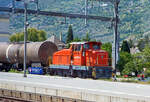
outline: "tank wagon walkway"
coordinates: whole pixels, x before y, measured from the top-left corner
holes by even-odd
[[[25,78],[24,79],[23,74],[10,73],[0,72],[0,90],[10,90],[22,92],[26,93],[31,93],[36,94],[53,96],[57,97],[61,97],[79,100],[84,100],[84,102],[90,101],[95,102],[150,102],[150,86],[148,85],[133,84],[116,82],[111,82],[96,80],[84,79],[74,78],[70,78],[53,76],[49,76],[31,75],[26,75],[29,77]],[[62,102],[79,102],[77,101],[61,101]],[[1,97],[3,92],[0,92],[0,97]],[[51,102],[49,101],[44,101],[47,102]],[[57,101],[57,102],[61,102],[59,101]]]

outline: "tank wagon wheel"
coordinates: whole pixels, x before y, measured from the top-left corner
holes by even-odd
[[[17,71],[23,71],[23,65],[21,64],[19,64],[17,68]]]
[[[12,65],[7,65],[9,66],[5,66],[5,69],[4,67],[5,72],[9,72],[12,67]]]
[[[43,68],[43,75],[46,75],[47,73],[47,72],[46,68]]]
[[[4,70],[2,69],[4,68],[0,67],[0,72]]]

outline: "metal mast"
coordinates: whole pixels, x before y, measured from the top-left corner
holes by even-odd
[[[114,5],[114,19],[115,17],[114,26],[114,40],[112,50],[112,54],[114,54],[113,58],[114,56],[114,59],[112,60],[112,64],[114,72],[116,72],[116,67],[119,57],[119,39],[118,26],[118,18],[119,20],[118,13],[118,7],[120,0],[115,0]]]
[[[25,1],[24,4],[25,9],[24,16],[24,77],[27,77],[26,72],[26,66],[27,68],[26,64],[27,56],[26,57],[27,49],[27,28],[28,24],[27,19],[27,3]]]
[[[85,0],[85,16],[87,16],[87,12],[88,0]],[[87,25],[87,19],[85,17],[85,25]]]

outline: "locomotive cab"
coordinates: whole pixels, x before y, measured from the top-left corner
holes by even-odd
[[[101,50],[101,47],[102,43],[100,42],[72,42],[70,48],[68,49],[64,49],[54,53],[53,56],[53,64],[49,67],[55,71],[59,71],[61,70],[62,74],[63,74],[64,71],[68,70],[68,72],[72,72],[75,76],[90,76],[90,77],[94,76],[95,78],[104,77],[111,77],[111,67],[109,65],[109,60],[108,52]],[[81,75],[82,74],[84,75]]]
[[[72,57],[73,65],[88,66],[108,66],[108,53],[106,51],[102,50],[101,49],[101,43],[99,42],[80,42],[78,43],[71,43],[71,48],[70,48],[72,52]]]

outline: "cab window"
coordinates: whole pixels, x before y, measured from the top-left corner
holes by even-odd
[[[89,44],[84,44],[83,48],[86,50],[89,49]]]
[[[77,45],[74,46],[74,51],[80,51],[81,49],[81,44]]]
[[[96,50],[100,49],[100,46],[96,44],[94,46],[93,44],[93,49]]]

